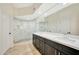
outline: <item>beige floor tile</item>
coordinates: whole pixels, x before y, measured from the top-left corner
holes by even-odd
[[[38,51],[33,45],[31,41],[27,41],[29,42],[22,42],[14,44],[14,47],[11,48],[7,51],[6,51],[5,55],[41,55]]]

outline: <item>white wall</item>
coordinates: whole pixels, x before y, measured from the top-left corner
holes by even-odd
[[[21,19],[23,20],[16,18],[14,18],[14,28],[15,26],[14,31],[14,37],[13,35],[15,42],[22,41],[26,41],[24,40],[28,41],[26,40],[32,40],[32,36],[34,35],[31,35],[35,32],[44,31],[42,32],[47,31],[47,23],[44,18],[45,17],[40,17],[34,20],[30,20],[24,19],[26,20]]]
[[[22,41],[27,40],[25,41],[32,39],[32,33],[36,31],[36,24],[35,20],[30,20],[22,21],[24,20],[15,19],[14,22],[15,27],[14,30],[14,38],[15,42],[20,41]]]
[[[0,54],[2,54],[2,49],[3,51],[2,46],[3,48],[2,43],[3,45],[2,40],[2,33],[1,35],[2,31],[2,22],[1,18],[2,20],[1,14],[1,10],[0,12]]]
[[[12,28],[8,25],[12,25],[10,23],[11,19],[9,15],[6,14],[1,11],[0,12],[0,54],[4,54],[5,52],[6,51],[11,47],[13,46],[13,39],[9,39],[13,37],[9,37],[12,35],[9,35],[10,28]]]
[[[79,4],[75,4],[70,6],[66,8],[65,8],[62,10],[51,15],[46,18],[46,19],[48,22],[48,31],[54,32],[63,33],[71,32],[71,34],[79,34],[79,29],[78,31],[79,27],[78,24],[79,26],[78,20],[79,22],[79,15],[78,17],[79,13]]]
[[[47,30],[47,20],[46,22],[45,17],[41,16],[40,17],[36,19],[36,31],[39,32],[46,32]]]

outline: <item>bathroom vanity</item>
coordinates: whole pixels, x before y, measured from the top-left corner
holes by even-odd
[[[33,36],[33,44],[42,55],[79,55],[79,43],[76,43],[79,41],[75,42],[74,40],[68,40],[68,38],[65,38],[67,37],[63,34],[53,33],[54,34],[50,33],[45,32],[47,33],[42,32],[40,33],[34,33]]]

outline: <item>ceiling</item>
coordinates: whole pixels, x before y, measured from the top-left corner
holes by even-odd
[[[47,16],[52,14],[70,5],[70,3],[66,4],[60,3],[0,3],[0,9],[4,12],[10,15],[20,19],[31,20],[35,19],[41,16],[43,17],[47,17]]]
[[[19,8],[30,7],[36,4],[32,3],[15,3],[11,5],[15,6],[13,7]]]
[[[60,10],[69,6],[70,5],[72,4],[68,3],[66,4],[60,3],[43,3],[32,15],[28,15],[20,16],[14,16],[19,20],[31,20],[42,17],[46,17],[54,13],[59,11]]]
[[[41,3],[1,3],[0,5],[0,9],[4,12],[10,15],[15,16],[20,16],[33,14],[36,10],[40,7]]]

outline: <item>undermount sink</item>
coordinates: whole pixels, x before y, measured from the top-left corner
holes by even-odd
[[[75,37],[68,36],[64,36],[64,40],[75,43],[79,43],[79,38]]]
[[[68,37],[67,38],[66,40],[68,40],[72,42],[76,42],[76,40],[72,38]]]
[[[70,42],[78,43],[79,41],[78,39],[70,37],[65,36],[63,37],[57,37],[54,39],[59,40]]]

